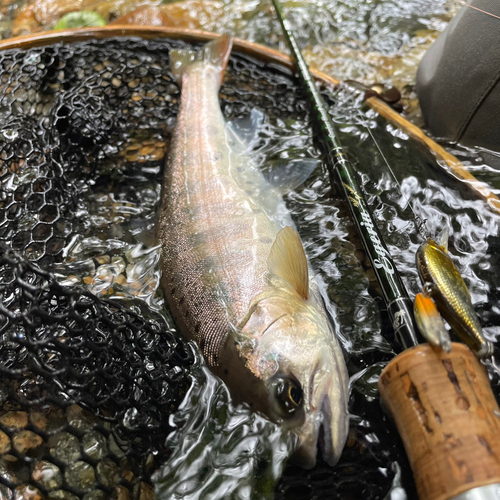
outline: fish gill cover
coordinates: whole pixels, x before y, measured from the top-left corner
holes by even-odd
[[[293,216],[306,223],[298,228],[310,257],[336,306],[332,310],[349,353],[349,373],[358,373],[350,400],[351,434],[339,465],[334,470],[321,462],[310,472],[291,466],[282,471],[287,446],[277,427],[244,407],[232,407],[226,388],[203,367],[195,350],[176,333],[158,288],[158,254],[154,238],[163,171],[170,132],[175,123],[180,92],[168,67],[168,51],[188,45],[179,41],[119,40],[85,42],[0,52],[0,239],[5,243],[0,250],[0,492],[7,498],[58,499],[153,498],[153,482],[158,498],[272,498],[327,498],[350,499],[415,498],[411,473],[394,429],[380,410],[376,389],[377,376],[392,351],[381,335],[377,304],[368,292],[377,295],[354,255],[356,249],[347,210],[332,194],[324,171],[313,176],[302,190],[286,197]],[[226,118],[244,117],[255,107],[266,113],[267,121],[256,148],[258,157],[319,156],[309,125],[306,103],[296,80],[288,71],[233,53],[221,90],[221,102]],[[411,278],[417,241],[394,229],[400,221],[390,201],[364,175],[363,185],[381,208],[378,213],[390,243],[407,252],[400,259]],[[334,113],[353,105],[331,90],[322,89],[330,105],[340,98]],[[381,168],[372,147],[358,148],[357,153],[375,169]],[[397,168],[407,169],[409,155],[397,144]],[[413,159],[414,172],[427,176],[426,163]],[[364,142],[353,124],[345,129],[360,143]],[[420,182],[413,178],[411,186],[421,193]],[[386,134],[385,141],[393,147],[394,135]]]

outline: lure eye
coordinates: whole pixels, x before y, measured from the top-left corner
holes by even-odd
[[[302,389],[297,381],[289,377],[285,378],[279,377],[274,383],[274,394],[277,405],[276,409],[280,416],[284,418],[292,416],[294,413],[302,407],[303,399],[303,393]]]

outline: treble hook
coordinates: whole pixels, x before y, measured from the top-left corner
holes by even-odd
[[[500,378],[500,366],[496,360],[494,355],[491,355],[490,357],[483,359],[480,360],[481,364],[483,364],[486,368],[490,368],[493,372],[495,374]]]
[[[418,215],[414,212],[413,211],[416,220],[417,230],[420,235],[424,241],[426,241],[430,239],[430,234],[428,230],[426,225],[427,219],[424,219]]]

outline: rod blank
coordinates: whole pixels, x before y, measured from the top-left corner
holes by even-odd
[[[395,339],[401,351],[418,344],[417,331],[414,318],[412,305],[401,278],[394,262],[380,232],[373,219],[364,196],[357,181],[354,170],[344,151],[327,108],[310,73],[307,65],[301,53],[288,21],[284,16],[279,0],[273,0],[274,6],[297,66],[299,77],[310,104],[312,121],[318,135],[331,174],[337,176],[340,185],[344,196],[348,204],[356,227],[369,258],[382,293],[395,333]]]

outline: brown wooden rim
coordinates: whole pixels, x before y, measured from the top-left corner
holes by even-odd
[[[115,37],[137,37],[145,39],[165,38],[180,39],[192,43],[197,43],[211,40],[220,35],[214,33],[198,30],[168,27],[149,27],[130,25],[109,25],[111,26],[50,31],[12,38],[0,41],[0,50],[17,49],[25,49],[63,42],[69,43],[97,39],[105,39]],[[484,199],[493,210],[500,213],[500,200],[491,190],[487,184],[477,179],[463,166],[459,160],[430,138],[419,128],[409,122],[385,103],[376,97],[367,98],[367,104],[374,110],[414,139],[426,146],[435,156],[437,165],[448,174],[467,183],[471,189]],[[259,44],[235,38],[233,45],[236,51],[253,57],[268,63],[275,63],[283,66],[293,71],[294,63],[290,57],[278,51]],[[318,70],[311,68],[311,74],[317,79],[331,85],[337,85],[340,81]]]

